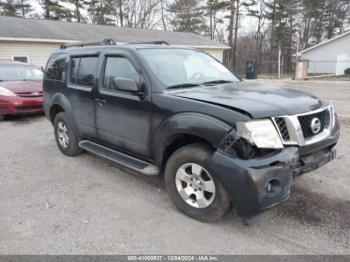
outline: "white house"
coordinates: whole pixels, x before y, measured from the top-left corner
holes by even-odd
[[[301,60],[309,60],[309,67],[308,74],[329,74],[344,75],[344,71],[350,67],[350,30],[338,36],[311,47],[300,52],[299,53]]]
[[[39,19],[28,19],[16,17],[12,17],[0,16],[0,59],[24,61],[40,66],[45,66],[49,55],[63,43],[81,41],[111,39],[118,43],[141,42],[146,42],[160,40],[165,41],[172,45],[196,48],[207,52],[221,61],[223,60],[223,54],[224,50],[230,48],[225,45],[192,33],[128,28],[105,25],[97,25],[67,22]]]

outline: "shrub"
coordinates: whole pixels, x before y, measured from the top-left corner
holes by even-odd
[[[344,72],[345,75],[350,75],[350,68],[347,68]]]

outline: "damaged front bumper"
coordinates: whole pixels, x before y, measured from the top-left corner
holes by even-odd
[[[302,148],[295,146],[287,147],[278,152],[261,157],[245,160],[235,157],[221,150],[217,150],[212,157],[212,165],[219,179],[224,187],[231,197],[232,201],[237,212],[241,217],[250,217],[279,204],[289,198],[290,192],[294,177],[314,170],[326,164],[335,158],[336,154],[334,147],[339,138],[339,128],[331,136],[321,143],[311,146]]]

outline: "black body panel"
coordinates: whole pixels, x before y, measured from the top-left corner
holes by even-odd
[[[262,118],[278,116],[293,115],[315,110],[321,107],[323,104],[319,99],[302,91],[286,88],[278,87],[271,85],[265,85],[253,83],[234,83],[217,86],[196,88],[173,94],[180,97],[211,103],[224,106],[240,111],[245,111],[254,118]]]
[[[248,160],[243,160],[235,155],[224,152],[221,147],[224,140],[236,127],[236,123],[257,119],[300,114],[318,109],[327,104],[317,98],[302,91],[262,84],[237,82],[228,84],[204,85],[193,88],[169,90],[158,79],[138,52],[139,48],[155,48],[151,46],[126,45],[103,47],[62,49],[53,54],[66,57],[65,63],[61,66],[66,72],[65,79],[60,80],[44,79],[44,107],[47,117],[53,122],[54,114],[60,110],[66,112],[73,127],[80,140],[88,140],[139,159],[157,167],[161,173],[164,167],[167,149],[180,139],[203,142],[210,146],[214,152],[211,161],[217,176],[230,196],[239,215],[248,217],[288,199],[293,179],[296,175],[313,170],[331,160],[335,154],[333,149],[339,138],[339,124],[337,120],[332,134],[320,142],[304,147],[288,146]],[[127,58],[138,73],[138,92],[113,91],[105,89],[104,80],[105,58],[110,55]],[[94,55],[99,57],[95,72],[93,84],[89,87],[74,84],[70,82],[71,57]],[[271,180],[276,180],[276,195],[267,195],[265,191],[266,183]],[[169,48],[165,47],[156,46],[156,48]]]

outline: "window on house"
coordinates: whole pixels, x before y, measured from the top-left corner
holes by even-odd
[[[29,60],[28,56],[13,56],[13,60],[15,61],[27,63],[29,62]]]

